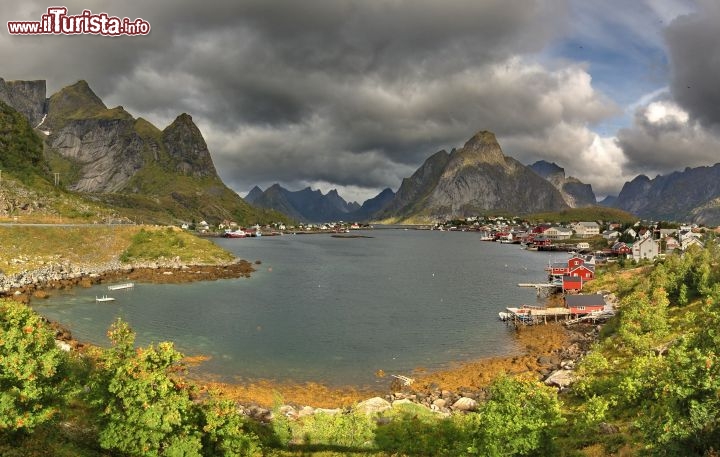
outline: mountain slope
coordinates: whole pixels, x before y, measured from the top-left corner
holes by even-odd
[[[121,107],[109,109],[83,80],[58,91],[46,100],[44,94],[45,82],[6,82],[0,79],[0,97],[18,104],[12,107],[20,111],[27,117],[40,118],[37,130],[42,133],[46,147],[43,162],[47,177],[57,173],[61,185],[70,190],[92,197],[95,201],[113,206],[119,213],[135,220],[166,223],[204,219],[212,223],[228,219],[244,224],[287,221],[280,213],[254,208],[225,186],[217,173],[202,135],[190,116],[184,113],[162,131],[142,118],[136,119]]]
[[[644,175],[639,176],[624,185],[613,206],[649,219],[686,221],[711,225],[720,225],[720,163],[710,167],[687,168],[680,172],[674,172],[668,175],[660,175],[652,179]]]
[[[555,188],[559,190],[565,202],[571,207],[580,207],[596,205],[596,198],[591,185],[583,183],[576,178],[572,177],[566,177],[564,169],[556,164],[542,160],[536,162],[529,167],[542,177],[548,180]]]
[[[416,221],[465,217],[488,211],[503,211],[519,214],[566,209],[567,205],[558,191],[550,183],[516,160],[504,155],[493,133],[482,130],[468,140],[463,147],[448,154],[444,151],[440,151],[429,158],[411,178],[404,180],[394,199],[379,216],[391,222]]]

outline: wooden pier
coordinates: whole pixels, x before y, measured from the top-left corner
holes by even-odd
[[[538,296],[542,295],[545,296],[549,295],[550,293],[563,288],[561,284],[547,283],[519,283],[517,287],[534,287],[536,290]]]
[[[523,305],[520,307],[510,307],[506,308],[506,324],[514,324],[516,327],[521,326],[536,325],[542,323],[546,324],[549,318],[557,322],[559,317],[566,319],[571,315],[569,309],[562,307],[554,307],[550,308],[546,307],[530,305]]]

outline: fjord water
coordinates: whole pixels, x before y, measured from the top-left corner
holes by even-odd
[[[244,239],[216,239],[218,244],[248,261],[262,260],[253,277],[175,285],[137,284],[134,290],[109,292],[117,300],[109,303],[95,303],[95,296],[108,294],[107,287],[77,288],[44,301],[35,300],[34,308],[44,315],[67,326],[77,339],[107,346],[106,329],[118,316],[127,321],[136,332],[138,345],[170,340],[185,354],[211,356],[200,369],[220,380],[274,379],[280,381],[319,381],[334,385],[370,385],[378,381],[374,374],[379,369],[391,374],[407,374],[417,367],[436,369],[453,362],[509,354],[518,351],[511,331],[498,320],[498,312],[509,306],[536,302],[535,290],[516,286],[523,282],[544,282],[549,254],[521,250],[517,245],[481,242],[476,233],[377,229],[360,233],[373,238],[334,238],[327,235],[290,235]]]

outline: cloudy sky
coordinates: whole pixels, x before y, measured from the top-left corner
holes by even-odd
[[[73,15],[85,9],[113,16],[144,19],[152,25],[148,37],[59,36],[15,36],[0,32],[0,77],[7,79],[47,79],[49,94],[84,78],[108,106],[119,106],[164,128],[182,111],[191,114],[203,133],[222,179],[243,196],[254,184],[264,188],[277,181],[293,191],[309,185],[327,192],[334,187],[347,199],[365,200],[387,186],[395,190],[426,158],[438,150],[459,147],[478,130],[495,131],[505,154],[527,164],[542,159],[559,163],[569,174],[591,184],[598,196],[618,193],[623,183],[641,173],[650,176],[720,162],[720,2],[713,0],[308,0],[161,0],[151,1],[69,0],[61,3]],[[48,7],[60,2],[3,1],[0,12],[5,20],[38,20]]]

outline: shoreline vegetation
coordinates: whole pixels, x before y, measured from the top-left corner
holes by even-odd
[[[521,352],[515,355],[453,364],[445,370],[412,373],[414,383],[391,382],[389,392],[346,390],[310,383],[295,385],[262,381],[235,386],[188,378],[182,366],[203,360],[202,355],[184,359],[169,342],[136,349],[132,330],[120,320],[110,327],[110,348],[88,346],[79,351],[61,351],[47,322],[23,304],[0,298],[0,350],[5,370],[1,377],[0,453],[4,455],[48,455],[96,457],[108,455],[231,455],[324,456],[348,455],[553,455],[573,457],[605,455],[716,456],[720,421],[720,339],[716,330],[720,324],[720,246],[710,241],[705,248],[694,248],[652,263],[608,266],[585,292],[604,290],[617,296],[620,312],[604,325],[579,325],[570,329],[556,323],[514,330]],[[251,264],[230,259],[204,261],[202,267],[191,266],[192,257],[172,257],[166,253],[195,242],[174,230],[139,228],[127,236],[128,244],[117,253],[133,268],[112,279],[125,280],[131,273],[156,275],[158,280],[208,279],[212,275],[192,272],[238,265],[234,274],[250,275]],[[85,273],[60,287],[83,286],[82,279],[110,279],[99,272]],[[552,385],[547,375],[554,370],[571,374],[572,382]],[[15,298],[40,290],[29,281]],[[165,261],[180,265],[171,275],[164,274]],[[64,262],[69,274],[76,274],[72,262]],[[18,258],[27,265],[34,259]]]

